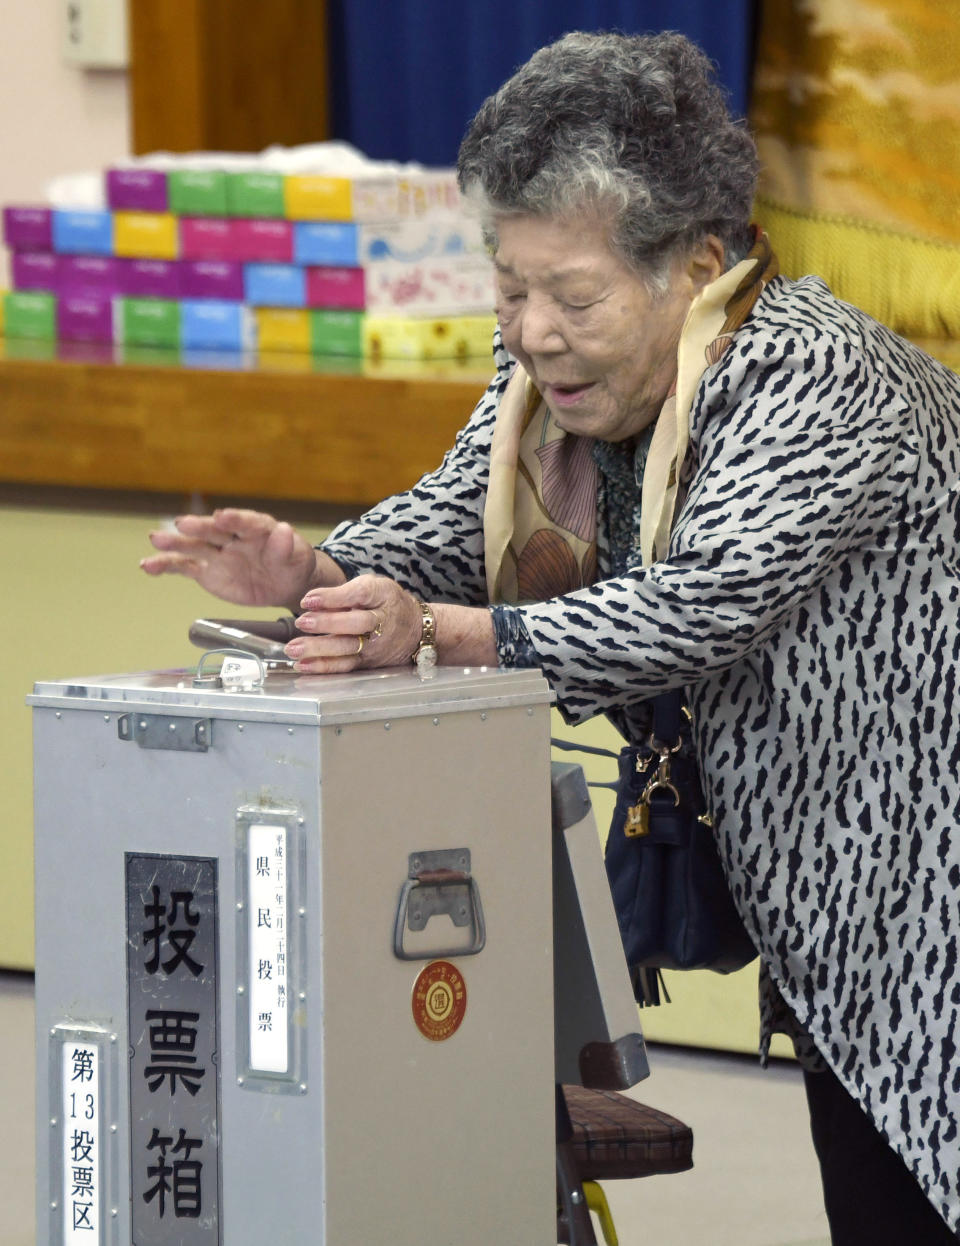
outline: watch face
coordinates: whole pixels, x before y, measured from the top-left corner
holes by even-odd
[[[416,654],[416,665],[418,673],[421,679],[427,679],[434,676],[437,664],[437,649],[432,645],[421,645]]]

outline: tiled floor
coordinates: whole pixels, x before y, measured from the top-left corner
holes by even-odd
[[[764,1071],[751,1057],[714,1054],[673,1047],[650,1047],[651,1077],[630,1093],[681,1118],[693,1127],[695,1168],[688,1173],[638,1181],[606,1184],[605,1190],[623,1246],[829,1246],[829,1234],[821,1197],[818,1168],[810,1139],[805,1097],[798,1067],[780,1060]]]
[[[651,1078],[635,1091],[638,1097],[687,1121],[694,1129],[696,1167],[689,1173],[630,1182],[609,1182],[605,1187],[622,1246],[827,1246],[828,1240],[798,1069],[783,1062],[764,1072],[749,1058],[711,1054],[675,1048],[653,1047],[650,1052]],[[0,1172],[3,1176],[4,1206],[0,1237],[3,1246],[34,1246],[34,1083],[33,984],[30,976],[0,973],[0,1097],[4,1127],[0,1132]],[[360,1243],[338,1243],[334,1246],[364,1246]]]

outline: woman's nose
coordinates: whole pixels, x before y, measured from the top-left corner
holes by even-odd
[[[565,349],[565,342],[549,306],[546,302],[528,297],[521,313],[520,334],[520,341],[523,351],[529,355],[555,353]]]

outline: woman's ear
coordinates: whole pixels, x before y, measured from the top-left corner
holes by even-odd
[[[720,239],[710,233],[688,258],[686,271],[695,295],[699,294],[705,287],[722,275],[725,270],[725,249]]]

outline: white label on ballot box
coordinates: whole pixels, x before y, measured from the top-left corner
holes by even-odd
[[[102,1179],[100,1112],[100,1051],[98,1046],[77,1041],[64,1041],[61,1050],[62,1118],[64,1122],[62,1134],[62,1174],[63,1246],[74,1246],[78,1243],[100,1243],[103,1239],[100,1219]]]
[[[288,986],[288,853],[287,830],[281,825],[250,824],[247,847],[248,945],[249,1045],[251,1071],[286,1074],[290,1069]]]

